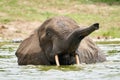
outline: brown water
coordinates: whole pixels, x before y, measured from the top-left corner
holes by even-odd
[[[107,57],[107,61],[103,63],[89,64],[74,65],[68,66],[59,66],[61,67],[53,66],[36,66],[32,65],[24,66],[18,66],[17,63],[17,59],[15,55],[15,51],[17,48],[19,44],[15,44],[11,43],[13,44],[5,44],[0,47],[0,80],[120,80],[120,45],[118,44],[107,44],[97,45],[106,53]]]

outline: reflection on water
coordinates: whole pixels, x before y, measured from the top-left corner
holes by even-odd
[[[17,63],[17,59],[15,55],[14,56],[16,48],[17,50],[18,44],[13,44],[13,43],[11,44],[1,45],[0,48],[0,80],[120,80],[120,45],[113,44],[99,45],[100,48],[105,52],[107,57],[107,61],[103,63],[89,64],[74,65],[68,66],[63,66],[59,67],[55,66],[36,66],[32,65],[24,66],[18,66]]]

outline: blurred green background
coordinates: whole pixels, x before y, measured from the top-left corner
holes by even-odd
[[[114,37],[120,38],[120,0],[0,0],[0,21],[1,25],[2,23],[6,24],[12,21],[20,20],[21,21],[40,21],[41,23],[44,21],[48,18],[55,16],[59,16],[61,15],[68,16],[74,19],[78,24],[83,25],[90,25],[96,22],[99,22],[101,27],[100,30],[96,31],[92,36],[97,36],[95,35],[106,37],[106,36],[109,37],[116,38]]]

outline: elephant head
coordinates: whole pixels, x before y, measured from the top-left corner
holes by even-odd
[[[75,63],[73,61],[72,63],[72,58],[74,58],[76,54],[76,51],[82,39],[91,33],[99,28],[99,24],[97,23],[94,24],[86,28],[82,29],[78,26],[76,22],[69,18],[63,17],[57,17],[55,18],[47,20],[44,24],[43,22],[43,24],[38,30],[40,45],[41,47],[48,59],[51,63],[51,64],[56,62],[58,66],[60,64],[64,65],[69,64]],[[78,63],[80,62],[78,61],[77,61]],[[77,56],[76,57],[77,59]]]
[[[91,33],[99,28],[99,23],[92,24],[92,25],[85,28],[80,28],[78,24],[73,20],[69,18],[61,16],[59,17],[57,17],[51,18],[47,20],[36,30],[34,34],[33,34],[28,38],[23,41],[16,52],[16,56],[18,57],[18,63],[21,65],[26,64],[33,64],[48,65],[52,65],[57,64],[58,66],[61,65],[66,65],[75,64],[75,63],[79,64],[79,57],[76,51],[78,49],[79,45],[83,39]]]

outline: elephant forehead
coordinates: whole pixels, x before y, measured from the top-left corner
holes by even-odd
[[[63,34],[69,34],[70,33],[77,28],[78,28],[77,24],[74,23],[70,21],[66,20],[62,19],[64,20],[59,19],[59,20],[54,21],[53,25],[53,29],[57,32]]]
[[[54,27],[59,29],[58,30],[58,31],[63,32],[68,32],[72,31],[72,28],[70,24],[66,22],[60,21],[58,21],[55,23],[56,27]],[[57,29],[56,29],[56,30],[57,30]]]

